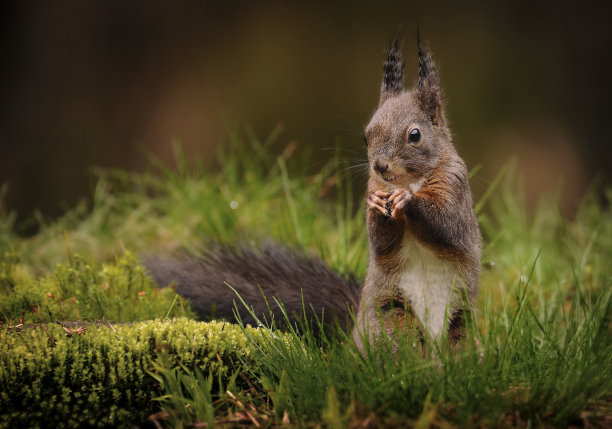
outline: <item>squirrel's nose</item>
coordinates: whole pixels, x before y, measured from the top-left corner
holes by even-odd
[[[383,163],[377,160],[374,165],[374,170],[381,174],[383,174],[388,168],[389,167],[387,163]]]

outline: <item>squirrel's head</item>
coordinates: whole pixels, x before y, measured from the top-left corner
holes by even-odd
[[[444,149],[450,146],[450,136],[446,123],[440,85],[434,63],[429,50],[423,51],[417,36],[419,64],[419,81],[411,90],[403,90],[403,75],[404,63],[399,52],[397,39],[389,51],[383,68],[384,72],[379,105],[365,131],[365,139],[371,171],[370,176],[376,180],[382,188],[404,187],[421,182],[437,164]]]

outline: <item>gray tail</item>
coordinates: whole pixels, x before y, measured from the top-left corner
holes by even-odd
[[[304,313],[314,323],[313,316],[322,323],[326,331],[339,324],[343,328],[348,329],[352,323],[351,312],[356,310],[360,293],[360,286],[354,278],[345,278],[329,269],[320,259],[308,256],[275,244],[268,244],[257,249],[245,247],[230,248],[218,247],[207,251],[203,256],[179,255],[168,257],[158,256],[145,258],[144,263],[158,285],[163,287],[175,283],[177,293],[187,298],[193,310],[202,318],[221,318],[234,321],[236,310],[244,323],[256,325],[255,317],[269,322],[272,316],[277,326],[282,327],[286,321],[281,309],[274,298],[281,302],[292,326],[302,326]],[[253,315],[240,303],[240,298],[253,310]],[[230,288],[228,284],[234,288],[236,293]]]

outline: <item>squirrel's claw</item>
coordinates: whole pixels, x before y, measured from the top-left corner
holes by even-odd
[[[374,191],[374,195],[381,198],[387,201],[392,194],[390,192],[386,192],[378,190],[376,191]]]
[[[388,200],[391,204],[391,218],[398,219],[407,203],[412,199],[413,193],[408,189],[396,189],[391,195]]]
[[[367,206],[385,216],[389,216],[389,212],[387,206],[387,201],[379,196],[378,195],[382,193],[379,190],[374,193],[370,193],[366,201]],[[385,196],[388,194],[384,194]]]

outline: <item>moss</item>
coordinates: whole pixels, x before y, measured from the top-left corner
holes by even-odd
[[[173,305],[176,295],[172,287],[157,288],[133,255],[127,251],[112,261],[101,264],[88,262],[79,256],[71,257],[69,264],[58,264],[49,275],[35,279],[25,273],[14,253],[6,253],[0,260],[0,313],[13,324],[22,323],[43,323],[58,320],[96,320],[103,319],[116,322],[146,320],[165,316],[169,313],[173,316],[192,315],[187,305],[179,299],[179,305]]]
[[[189,368],[199,368],[207,373],[211,370],[223,380],[235,373],[242,362],[254,367],[247,341],[240,327],[225,322],[199,322],[183,318],[170,320],[158,320],[119,325],[90,324],[81,334],[68,332],[59,324],[49,324],[17,330],[6,327],[0,328],[0,427],[67,427],[82,426],[115,427],[141,423],[154,411],[151,398],[160,395],[159,387],[149,374],[159,354],[163,352],[167,365],[181,364]],[[257,330],[246,328],[255,335],[264,335]]]

